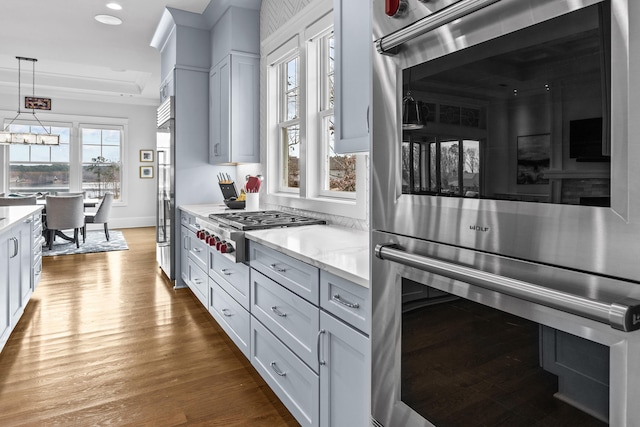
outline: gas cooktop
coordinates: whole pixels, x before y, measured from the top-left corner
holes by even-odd
[[[212,214],[208,215],[210,219],[243,231],[296,226],[322,224],[326,224],[326,221],[295,214],[279,211],[239,211],[235,212]]]

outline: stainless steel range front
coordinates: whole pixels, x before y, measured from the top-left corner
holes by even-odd
[[[627,0],[373,0],[375,52],[373,58],[372,155],[372,304],[372,414],[375,423],[386,426],[553,425],[640,425],[640,364],[634,354],[640,349],[640,170],[640,146],[635,135],[640,135],[640,103],[631,95],[640,89],[640,4]]]

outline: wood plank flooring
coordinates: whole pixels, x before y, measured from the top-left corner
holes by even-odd
[[[0,426],[271,426],[294,426],[298,424],[223,331],[188,289],[175,290],[164,280],[155,260],[154,228],[123,229],[130,250],[126,251],[48,257],[44,257],[42,280],[0,356]]]

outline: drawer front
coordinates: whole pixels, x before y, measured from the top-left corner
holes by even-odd
[[[349,281],[345,279],[323,270],[320,274],[320,306],[337,317],[368,335],[370,332],[371,313],[369,289]]]
[[[208,271],[208,258],[209,248],[203,241],[199,239],[193,234],[189,234],[190,238],[189,252],[188,257],[199,265],[202,270]]]
[[[257,243],[250,241],[250,263],[251,267],[259,271],[315,305],[319,305],[319,271],[317,268]]]
[[[203,305],[208,309],[208,302],[207,298],[208,294],[208,276],[192,259],[188,259],[188,264],[187,283],[189,287],[198,298]]]
[[[258,321],[252,315],[251,320],[251,363],[300,424],[304,426],[319,426],[319,377],[299,359]]]
[[[248,359],[250,359],[250,313],[221,288],[215,280],[210,280],[209,283],[210,294],[209,311],[223,329]]]
[[[182,211],[181,212],[181,224],[185,226],[192,231],[196,231],[200,228],[195,216],[186,212]]]
[[[318,308],[255,270],[251,271],[251,313],[267,327],[275,335],[316,372],[319,368],[318,362],[317,343],[319,328],[319,312]]]
[[[249,294],[250,290],[249,273],[250,267],[242,263],[237,263],[228,259],[223,255],[216,251],[210,249],[209,254],[209,275],[215,279],[222,288],[248,311],[250,306]]]

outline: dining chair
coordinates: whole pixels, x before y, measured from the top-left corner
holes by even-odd
[[[31,196],[17,197],[0,197],[0,206],[8,206],[29,205],[36,205],[36,195]]]
[[[96,212],[94,213],[84,213],[84,221],[85,223],[83,231],[83,243],[86,238],[86,224],[93,223],[103,223],[104,225],[105,236],[107,241],[110,239],[108,227],[108,222],[110,214],[114,196],[114,194],[110,192],[106,192]]]
[[[53,242],[56,234],[61,235],[61,237],[66,238],[62,233],[63,230],[74,229],[74,237],[69,241],[74,241],[79,249],[79,242],[78,233],[84,228],[84,207],[82,194],[73,196],[46,196],[46,215],[49,249],[53,249]]]

